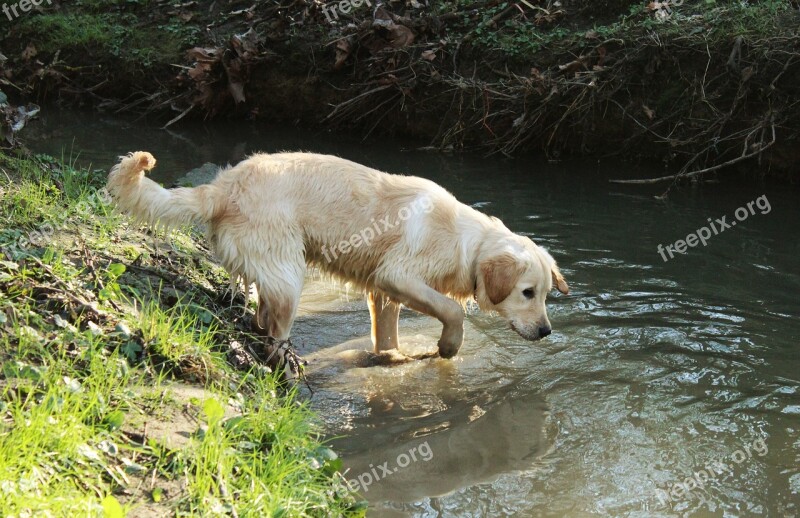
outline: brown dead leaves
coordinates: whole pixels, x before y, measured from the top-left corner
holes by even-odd
[[[336,56],[335,60],[334,69],[337,70],[341,68],[344,64],[352,52],[353,47],[348,38],[344,38],[337,41],[336,48]]]
[[[371,22],[367,21],[360,25],[358,34],[352,34],[336,41],[334,70],[341,69],[345,63],[353,54],[359,45],[368,50],[370,55],[375,56],[387,49],[400,49],[408,47],[415,43],[417,36],[409,26],[411,21],[396,15],[383,8],[377,8]],[[436,54],[429,51],[422,56],[425,60],[432,61]]]
[[[415,37],[414,33],[408,27],[401,25],[395,25],[389,28],[389,40],[392,47],[397,48],[407,47],[414,43]]]
[[[194,66],[187,71],[186,75],[193,81],[195,88],[198,92],[193,101],[194,104],[198,104],[206,109],[210,109],[215,104],[216,92],[215,83],[219,73],[216,69],[221,62],[222,49],[214,48],[207,48],[195,47],[186,52],[187,59],[193,62]]]
[[[428,61],[434,61],[436,57],[436,51],[432,50],[426,50],[421,53],[421,58]]]
[[[391,13],[383,8],[378,8],[375,12],[372,26],[376,34],[383,37],[390,46],[396,48],[402,48],[413,44],[415,40],[415,36],[412,30],[408,27],[397,22],[401,20],[398,16]]]
[[[216,47],[195,47],[186,52],[186,57],[193,65],[184,73],[194,85],[196,93],[192,103],[200,106],[212,115],[222,110],[227,99],[232,99],[236,105],[246,102],[246,85],[252,65],[266,59],[266,54],[261,50],[263,42],[254,30],[250,29],[246,32],[232,36],[228,48]],[[220,89],[220,84],[226,84],[226,89]]]
[[[23,51],[22,50],[21,56],[23,60],[28,61],[34,58],[38,53],[36,48],[33,43],[29,43]]]

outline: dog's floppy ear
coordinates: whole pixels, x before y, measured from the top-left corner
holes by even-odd
[[[490,258],[482,262],[480,266],[485,292],[492,304],[498,304],[508,297],[524,270],[524,266],[516,257],[509,253]]]
[[[569,294],[569,287],[565,279],[561,273],[558,267],[554,263],[551,270],[552,274],[552,279],[553,285],[557,290],[563,294]]]

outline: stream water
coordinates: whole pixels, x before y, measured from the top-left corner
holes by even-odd
[[[339,135],[233,124],[183,126],[169,132],[100,115],[50,112],[28,129],[33,149],[54,154],[81,149],[79,160],[107,170],[119,154],[144,148],[160,160],[155,176],[165,183],[206,162],[236,162],[252,151],[302,150],[332,153],[387,171],[430,177],[465,202],[502,219],[513,231],[530,236],[553,253],[572,289],[570,296],[552,296],[548,305],[554,334],[539,343],[525,342],[496,317],[469,311],[465,343],[455,360],[427,360],[394,367],[355,367],[353,350],[369,350],[369,317],[364,299],[339,285],[310,276],[292,335],[310,363],[309,379],[315,392],[311,401],[363,495],[371,502],[370,516],[797,516],[800,512],[800,296],[800,208],[798,187],[741,179],[698,188],[676,188],[666,201],[654,198],[667,186],[627,186],[608,183],[608,178],[664,175],[663,168],[575,161],[552,164],[542,161],[455,157],[415,150],[415,144],[391,139],[363,141]],[[401,349],[408,351],[433,350],[441,327],[435,320],[405,311],[401,318]],[[666,247],[722,217],[736,224],[670,260]],[[746,219],[736,220],[738,208],[745,207]]]

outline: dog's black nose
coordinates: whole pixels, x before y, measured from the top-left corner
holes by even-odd
[[[539,334],[540,338],[543,338],[551,334],[551,328],[549,327],[540,327],[539,330]]]

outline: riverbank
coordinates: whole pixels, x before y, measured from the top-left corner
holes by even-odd
[[[106,172],[74,169],[69,161],[40,156],[0,154],[0,363],[0,507],[5,515],[100,515],[108,517],[181,515],[280,516],[363,516],[364,508],[342,485],[339,458],[322,442],[316,418],[294,392],[285,394],[251,352],[260,342],[246,333],[248,324],[240,304],[220,299],[228,280],[192,228],[155,236],[112,212],[101,191]]]
[[[30,99],[74,104],[114,112],[131,112],[159,118],[168,125],[190,118],[229,117],[317,127],[345,128],[364,134],[409,135],[448,152],[467,149],[505,156],[539,152],[554,160],[571,154],[662,161],[671,172],[661,181],[670,182],[674,173],[687,178],[709,177],[738,166],[760,174],[795,178],[800,170],[800,14],[792,2],[653,2],[645,6],[616,1],[555,3],[483,1],[447,1],[428,6],[415,2],[379,7],[366,3],[335,11],[312,1],[209,4],[88,0],[59,3],[13,21],[0,43],[7,82],[3,88],[15,101]]]

